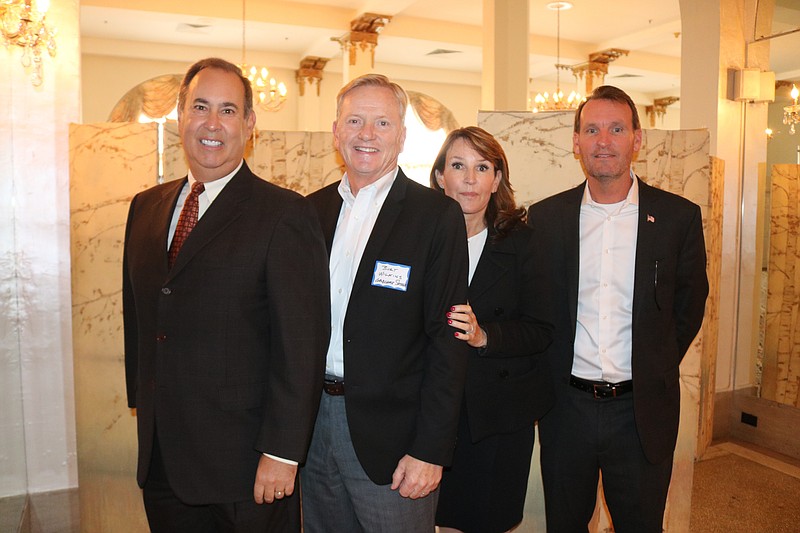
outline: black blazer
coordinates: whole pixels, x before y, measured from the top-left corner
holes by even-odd
[[[327,261],[322,234],[314,212],[305,198],[257,178],[245,164],[222,190],[187,239],[171,271],[167,265],[167,232],[179,193],[187,179],[166,183],[137,194],[131,202],[126,229],[123,275],[125,358],[128,405],[137,409],[139,447],[137,480],[142,487],[147,478],[156,428],[166,471],[175,494],[188,504],[222,503],[250,499],[261,451],[302,462],[306,456],[322,386],[325,350],[330,330]]]
[[[534,424],[554,403],[549,367],[546,358],[542,353],[551,343],[552,326],[534,318],[535,304],[541,290],[535,285],[533,267],[542,251],[533,249],[531,243],[532,229],[521,225],[504,238],[495,242],[496,231],[490,227],[488,237],[468,290],[469,301],[480,324],[487,333],[488,341],[485,349],[470,349],[465,395],[470,434],[473,443],[491,435],[513,432]]]
[[[466,301],[468,266],[465,223],[459,205],[450,198],[412,181],[399,171],[381,209],[357,270],[344,322],[345,401],[349,427],[355,451],[366,473],[377,484],[388,484],[399,460],[406,454],[430,463],[447,466],[452,458],[466,370],[467,345],[455,337],[444,316],[452,303]],[[319,213],[329,252],[342,203],[336,182],[308,196]],[[411,266],[407,291],[402,291],[373,286],[371,282],[377,260]]]
[[[651,187],[639,180],[639,214],[633,297],[632,352],[633,395],[636,425],[645,454],[650,462],[657,463],[674,453],[680,413],[679,365],[702,323],[708,288],[701,212],[697,205],[677,195]],[[534,248],[540,251],[540,260],[537,264],[537,283],[548,290],[538,302],[540,316],[545,316],[554,324],[554,341],[548,352],[556,387],[567,387],[572,365],[576,324],[579,266],[579,215],[585,182],[577,187],[541,201],[530,208],[528,222],[534,229]]]

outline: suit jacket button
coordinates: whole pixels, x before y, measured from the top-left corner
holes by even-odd
[[[500,316],[504,314],[504,309],[501,307],[497,307],[494,311],[495,316]]]
[[[503,369],[498,372],[500,379],[506,379],[509,375],[509,371],[507,369]]]
[[[171,293],[171,289],[167,287],[163,287],[161,290],[162,294],[166,295],[170,295]]]

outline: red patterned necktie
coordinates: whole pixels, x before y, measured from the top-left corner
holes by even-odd
[[[204,185],[200,182],[195,182],[183,206],[168,253],[168,264],[170,269],[173,266],[180,250],[186,239],[198,221],[198,197],[204,190]]]

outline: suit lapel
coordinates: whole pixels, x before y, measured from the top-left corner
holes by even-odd
[[[469,286],[468,295],[471,303],[476,301],[502,278],[507,273],[509,269],[500,259],[504,256],[517,254],[510,236],[492,244],[492,240],[496,233],[495,228],[489,228],[489,234],[471,282]]]
[[[239,204],[249,199],[253,179],[259,179],[252,174],[245,163],[240,170],[222,190],[198,222],[184,243],[173,267],[169,272],[169,278],[174,277],[189,263],[198,252],[228,226],[240,217],[243,209]]]
[[[337,186],[328,188],[324,194],[330,195],[330,199],[326,199],[322,203],[324,211],[319,216],[321,225],[325,239],[329,257],[331,252],[333,239],[343,203],[343,199],[338,191],[338,184]]]
[[[638,315],[641,310],[644,299],[655,298],[655,262],[658,258],[656,254],[656,245],[658,241],[659,227],[667,222],[666,214],[661,213],[658,208],[658,199],[653,188],[646,184],[637,177],[639,189],[639,209],[634,281],[633,308],[633,321],[635,322]]]
[[[168,269],[168,250],[167,246],[171,221],[174,210],[181,192],[187,181],[186,176],[183,179],[170,182],[162,188],[160,200],[152,206],[152,212],[149,217],[152,222],[153,234],[153,241],[156,249],[152,252],[155,254],[157,265],[166,273]]]
[[[402,211],[407,189],[408,179],[399,168],[398,173],[385,200],[366,245],[354,280],[352,293],[356,292],[359,288],[372,279],[374,268],[385,243],[394,227],[398,217]]]
[[[562,236],[565,247],[565,273],[567,281],[568,301],[573,339],[575,334],[577,318],[580,259],[580,210],[586,182],[574,188],[564,198],[564,207],[565,215],[560,226],[564,232]]]

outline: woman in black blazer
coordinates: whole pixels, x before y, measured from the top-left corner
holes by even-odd
[[[458,201],[463,211],[467,228],[469,255],[469,302],[454,304],[447,316],[455,330],[454,335],[471,346],[466,385],[453,464],[442,477],[436,522],[442,533],[455,531],[488,533],[506,531],[521,523],[534,440],[534,422],[552,406],[553,398],[546,360],[542,353],[551,342],[551,326],[533,317],[532,308],[538,292],[532,281],[532,269],[536,251],[530,247],[531,230],[524,223],[525,210],[516,206],[508,174],[508,163],[502,147],[488,132],[476,127],[467,127],[450,132],[431,170],[431,186]]]

